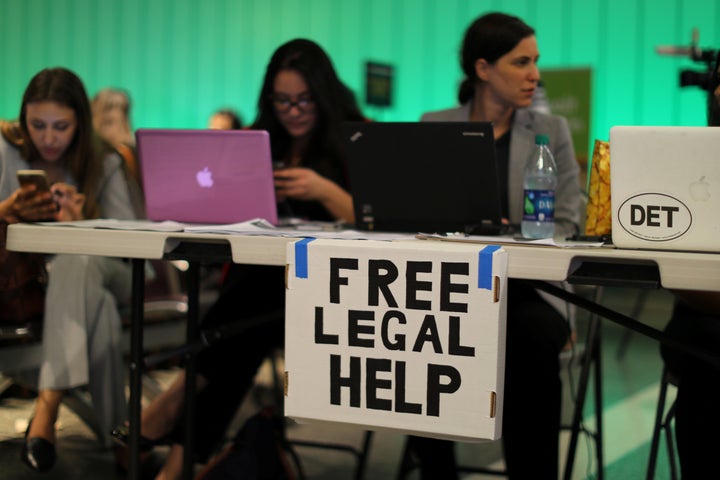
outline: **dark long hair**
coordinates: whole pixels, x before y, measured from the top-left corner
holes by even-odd
[[[317,120],[310,139],[308,148],[303,157],[303,166],[316,167],[322,162],[329,162],[337,168],[337,161],[344,159],[341,132],[342,121],[360,121],[364,119],[352,91],[339,79],[330,59],[323,49],[315,42],[305,39],[294,39],[280,46],[274,53],[269,61],[258,101],[258,116],[251,128],[268,130],[270,135],[274,159],[284,159],[290,150],[291,138],[278,119],[271,99],[276,75],[283,70],[293,70],[299,73],[307,83],[316,107]]]
[[[492,12],[484,15],[476,19],[467,29],[463,40],[460,58],[461,67],[465,77],[460,87],[458,97],[461,105],[473,98],[475,85],[478,80],[475,71],[475,64],[478,59],[485,59],[490,65],[517,46],[520,41],[529,36],[534,35],[535,31],[522,20],[517,17],[497,12]]]
[[[98,140],[94,135],[89,100],[83,83],[77,75],[68,69],[58,67],[41,70],[30,81],[23,95],[18,125],[14,128],[7,126],[3,129],[3,134],[20,149],[22,157],[29,162],[41,159],[40,153],[31,140],[27,125],[26,108],[29,103],[51,101],[69,108],[75,112],[77,123],[75,136],[60,160],[77,183],[79,191],[86,195],[84,210],[85,216],[89,218],[96,217],[98,213],[97,198],[97,191],[102,173],[102,167],[95,152]]]

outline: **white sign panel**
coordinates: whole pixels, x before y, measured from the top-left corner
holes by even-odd
[[[501,433],[503,378],[504,372],[507,266],[507,254],[500,246],[457,244],[430,241],[392,242],[304,239],[288,246],[285,362],[287,371],[285,414],[299,420],[319,420],[352,424],[368,429],[388,428],[431,436],[464,440],[497,439]]]

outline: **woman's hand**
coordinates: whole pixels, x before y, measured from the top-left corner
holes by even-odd
[[[302,167],[293,167],[274,171],[276,198],[279,202],[289,198],[306,201],[315,201],[321,203],[334,219],[351,223],[355,222],[351,195],[336,183],[308,168]]]
[[[276,194],[279,201],[289,197],[295,199],[308,201],[312,200],[317,201],[321,201],[327,196],[326,192],[330,181],[318,174],[312,169],[301,167],[294,167],[274,171]]]
[[[81,220],[84,218],[83,209],[85,201],[85,195],[78,192],[74,186],[63,183],[55,183],[51,188],[53,195],[57,202],[59,209],[54,217],[59,221],[70,221]]]
[[[50,192],[38,192],[35,185],[29,184],[19,188],[7,199],[2,204],[4,212],[3,216],[8,222],[13,223],[21,221],[44,221],[53,219],[58,211],[58,205]]]

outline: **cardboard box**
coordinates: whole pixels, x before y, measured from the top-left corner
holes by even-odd
[[[467,441],[498,439],[501,435],[505,347],[507,256],[502,247],[489,245],[450,244],[430,241],[402,242],[304,239],[288,246],[285,363],[286,383],[285,414],[299,421],[325,421],[356,425],[366,429],[390,429],[429,436]]]

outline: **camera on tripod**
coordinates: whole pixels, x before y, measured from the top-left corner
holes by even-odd
[[[693,61],[704,63],[706,67],[705,71],[698,71],[689,69],[681,70],[680,75],[680,87],[695,86],[700,88],[707,92],[707,118],[709,126],[720,126],[720,50],[707,49],[703,50],[698,47],[699,34],[698,29],[694,28],[692,34],[691,47],[656,47],[656,52],[661,55],[669,55],[690,57]]]
[[[706,71],[702,72],[688,69],[680,71],[680,87],[695,86],[710,92],[714,91],[718,84],[718,71],[720,59],[720,51],[708,50],[698,50],[698,55],[692,55],[693,60],[699,62],[704,62],[706,65]]]
[[[712,93],[718,86],[718,82],[720,63],[720,50],[706,49],[700,49],[698,45],[699,37],[699,32],[696,27],[692,32],[692,39],[690,47],[669,47],[665,46],[656,48],[656,52],[661,55],[668,55],[688,57],[694,61],[700,63],[704,63],[706,67],[705,71],[699,71],[690,69],[680,70],[680,87],[695,86]]]

